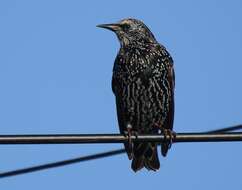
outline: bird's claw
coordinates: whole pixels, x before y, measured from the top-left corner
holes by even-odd
[[[125,138],[126,136],[128,139],[128,145],[127,149],[128,148],[127,152],[128,152],[129,159],[132,159],[133,157],[133,149],[134,145],[132,139],[133,134],[136,138],[138,138],[138,134],[137,131],[133,131],[131,125],[127,125],[127,131],[124,131]]]
[[[170,149],[173,143],[173,141],[176,137],[176,133],[173,131],[169,129],[162,129],[162,133],[164,134],[164,141],[168,146],[169,150]]]

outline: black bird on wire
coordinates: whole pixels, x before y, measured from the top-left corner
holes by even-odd
[[[111,24],[104,24],[98,25],[98,27],[105,28],[115,32],[120,42],[121,47],[115,61],[113,69],[112,86],[112,90],[116,97],[116,103],[119,127],[121,133],[129,137],[129,142],[124,144],[129,158],[132,162],[131,167],[136,172],[144,167],[150,170],[158,170],[160,166],[157,150],[157,144],[153,142],[132,142],[130,136],[140,134],[156,134],[163,133],[167,138],[168,134],[171,140],[175,134],[172,130],[173,129],[174,109],[174,95],[175,77],[173,67],[173,61],[170,55],[163,45],[159,44],[156,40],[154,36],[145,24],[141,21],[136,19],[129,18],[124,19],[117,23]],[[172,144],[172,140],[162,142],[161,148],[161,152],[163,156],[167,155],[168,150]]]

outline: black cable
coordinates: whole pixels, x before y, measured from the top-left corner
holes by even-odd
[[[123,135],[119,134],[79,134],[65,135],[54,134],[50,135],[0,135],[0,143],[5,145],[10,144],[84,144],[89,143],[87,144],[98,143],[123,143],[129,141],[128,136]],[[174,139],[172,139],[173,143],[178,142],[207,142],[230,141],[242,141],[242,132],[220,133],[211,133],[177,133]],[[144,135],[134,135],[130,136],[133,142],[153,142],[162,143],[164,140],[169,141],[171,137],[163,134],[155,134],[157,135],[149,134]]]
[[[24,168],[6,172],[0,173],[0,178],[8,177],[23,174],[29,173],[42,170],[63,166],[80,162],[93,160],[96,159],[117,155],[125,152],[125,150],[123,149],[119,149],[117,150],[113,150],[101,153],[94,154],[86,156],[79,157],[71,159],[44,164],[30,167]]]
[[[240,130],[242,129],[242,125],[236,125],[234,126],[228,127],[212,130],[206,132],[208,133],[219,133],[230,132]]]
[[[86,161],[112,156],[120,154],[125,153],[125,150],[123,149],[118,149],[116,150],[109,151],[107,152],[99,153],[82,157],[79,157],[56,162],[39,165],[26,168],[19,169],[0,173],[0,178],[15,176],[17,175],[29,173],[42,170],[63,166],[80,162],[85,161]],[[208,131],[205,133],[220,133],[229,132],[242,129],[242,125],[235,125],[237,126],[228,127],[214,130]]]

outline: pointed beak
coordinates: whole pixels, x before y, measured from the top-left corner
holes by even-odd
[[[99,24],[101,25],[97,25],[97,27],[103,28],[116,32],[114,31],[120,30],[120,25],[118,24]]]

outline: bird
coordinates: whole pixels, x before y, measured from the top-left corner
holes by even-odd
[[[115,96],[117,115],[120,133],[129,137],[129,141],[124,144],[128,157],[132,161],[131,168],[136,172],[144,168],[151,170],[156,171],[160,168],[160,164],[157,149],[158,144],[155,142],[132,142],[130,136],[134,135],[155,134],[164,134],[165,137],[170,136],[170,139],[176,135],[173,130],[174,112],[174,99],[175,77],[173,64],[173,60],[166,48],[157,41],[148,27],[140,20],[132,18],[127,18],[119,21],[117,23],[96,25],[97,27],[104,28],[113,31],[116,35],[120,43],[120,48],[115,60],[113,68],[112,83],[112,90]],[[161,152],[163,156],[166,156],[172,142],[167,140],[161,143]]]

